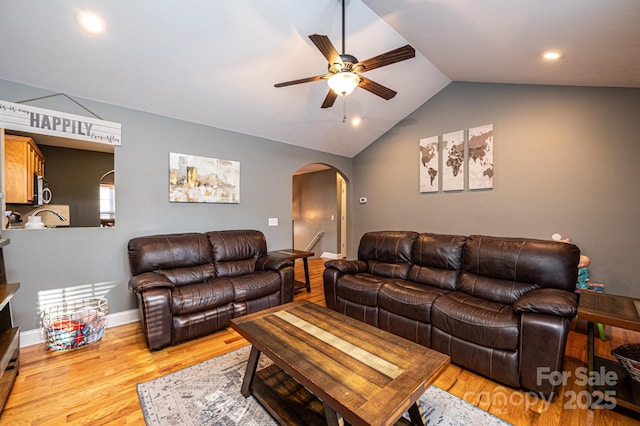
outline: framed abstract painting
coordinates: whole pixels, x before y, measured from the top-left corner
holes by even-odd
[[[170,153],[169,182],[169,202],[219,203],[240,203],[240,165],[238,161],[227,160],[174,153]]]

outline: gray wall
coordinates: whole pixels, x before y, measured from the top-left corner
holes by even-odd
[[[39,301],[83,291],[88,294],[108,291],[111,313],[133,309],[137,304],[127,288],[129,273],[126,244],[131,237],[158,233],[250,228],[265,232],[270,250],[291,246],[292,174],[308,163],[326,163],[340,170],[349,182],[349,256],[355,257],[360,236],[366,231],[380,229],[401,229],[460,234],[476,233],[549,239],[556,232],[570,237],[593,260],[590,268],[592,280],[605,283],[607,292],[640,297],[636,276],[633,269],[640,202],[640,145],[635,141],[640,132],[640,90],[452,83],[352,160],[268,140],[89,101],[79,100],[106,120],[122,123],[123,146],[115,148],[117,224],[115,228],[77,228],[34,231],[4,230],[1,236],[12,240],[4,250],[8,280],[21,282],[21,289],[12,301],[14,320],[23,330],[36,329]],[[420,194],[418,187],[418,139],[493,122],[495,133],[495,188],[490,191]],[[169,151],[241,161],[241,203],[237,205],[168,203],[168,173]],[[53,93],[0,80],[0,99],[13,102]],[[29,104],[81,115],[88,114],[61,96]],[[267,227],[268,217],[279,217],[280,227]],[[368,197],[367,205],[357,204],[358,197]]]
[[[136,300],[127,288],[130,273],[126,251],[127,241],[133,237],[149,234],[227,229],[257,229],[265,233],[269,249],[289,248],[291,244],[292,174],[308,163],[324,163],[337,168],[348,177],[352,176],[351,159],[255,137],[99,103],[78,99],[83,104],[106,120],[122,123],[122,146],[115,149],[117,223],[114,228],[84,228],[2,231],[2,237],[12,239],[4,251],[8,280],[21,283],[21,288],[12,301],[14,321],[23,331],[38,328],[37,313],[41,300],[55,300],[63,295],[100,293],[108,290],[110,314],[136,308]],[[168,203],[169,151],[239,161],[241,170],[240,204],[202,204]],[[31,87],[0,80],[0,99],[14,102],[54,93]],[[62,96],[28,104],[35,106],[82,115],[87,113]],[[268,217],[278,217],[280,226],[267,227]]]
[[[638,214],[640,207],[640,119],[640,89],[592,88],[463,83],[452,83],[361,153],[354,160],[354,199],[368,197],[367,205],[354,204],[352,241],[357,241],[365,231],[385,229],[407,229],[426,232],[530,237],[550,240],[553,232],[570,237],[591,260],[590,273],[593,281],[605,283],[606,292],[640,297],[640,287],[635,269],[636,241],[639,229]],[[494,189],[489,191],[423,194],[418,191],[418,139],[490,123],[494,123]]]
[[[294,231],[294,249],[305,250],[307,246],[320,231],[324,234],[312,249],[317,258],[325,252],[332,253],[340,253],[337,240],[339,224],[338,215],[336,170],[325,170],[316,172],[301,174],[293,177],[293,218],[295,222]]]

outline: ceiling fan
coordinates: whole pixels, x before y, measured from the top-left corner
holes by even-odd
[[[320,108],[328,108],[332,106],[339,95],[345,96],[351,93],[356,87],[360,87],[386,100],[393,98],[398,93],[359,74],[378,68],[415,57],[415,49],[409,45],[404,46],[360,62],[352,55],[345,53],[345,0],[342,0],[342,54],[338,54],[332,43],[326,35],[313,34],[308,37],[328,61],[328,73],[311,77],[275,84],[276,88],[321,80],[327,80],[330,88]]]

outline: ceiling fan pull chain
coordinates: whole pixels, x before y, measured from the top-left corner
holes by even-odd
[[[343,117],[342,122],[345,123],[347,118],[346,113],[346,96],[342,96],[343,100]]]

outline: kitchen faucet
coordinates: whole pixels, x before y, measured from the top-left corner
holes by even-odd
[[[64,221],[67,220],[65,216],[62,215],[54,210],[45,208],[41,209],[40,209],[33,212],[30,216],[34,217],[38,214],[46,211],[50,212],[57,216],[60,220],[60,221]]]

